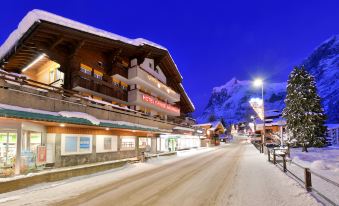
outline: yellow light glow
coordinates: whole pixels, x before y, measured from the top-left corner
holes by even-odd
[[[38,57],[32,62],[28,65],[22,69],[22,72],[24,72],[33,66],[38,62],[45,57],[45,54],[44,53],[42,54]]]
[[[254,86],[258,87],[263,85],[263,80],[261,79],[256,79],[254,82]]]
[[[65,124],[60,124],[60,127],[65,127]]]

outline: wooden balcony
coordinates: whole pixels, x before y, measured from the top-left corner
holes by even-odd
[[[128,79],[128,69],[126,68],[121,67],[117,66],[116,66],[112,68],[112,75],[116,75],[117,74],[127,79]]]
[[[79,87],[93,92],[101,94],[107,97],[106,99],[108,99],[115,98],[126,102],[127,100],[128,94],[127,90],[122,89],[122,88],[111,83],[109,83],[86,74],[79,71],[74,73],[72,79],[72,87],[75,88]]]

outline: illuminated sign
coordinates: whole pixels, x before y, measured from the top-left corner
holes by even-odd
[[[161,101],[154,98],[148,95],[144,94],[142,96],[142,100],[149,103],[154,105],[160,108],[173,112],[177,114],[180,114],[180,109],[176,107]]]

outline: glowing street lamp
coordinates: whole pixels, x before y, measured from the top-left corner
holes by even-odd
[[[262,106],[263,122],[263,128],[262,143],[262,153],[263,151],[263,147],[265,143],[265,116],[264,101],[264,91],[263,86],[264,84],[262,79],[255,79],[254,82],[254,86],[259,87],[261,86],[262,94]]]

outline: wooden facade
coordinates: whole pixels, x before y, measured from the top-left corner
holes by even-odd
[[[138,64],[142,63],[145,58],[149,58],[154,59],[155,65],[159,66],[167,77],[167,85],[176,92],[180,94],[181,98],[177,105],[180,108],[183,115],[195,111],[187,95],[181,86],[182,78],[167,50],[162,49],[148,45],[136,46],[117,40],[109,39],[50,22],[42,21],[33,25],[20,40],[15,48],[11,48],[1,62],[1,67],[7,71],[21,73],[23,68],[29,64],[42,54],[46,54],[46,58],[34,66],[38,67],[50,60],[60,65],[60,71],[64,73],[64,78],[63,89],[73,90],[77,85],[100,94],[102,99],[110,102],[121,100],[122,103],[127,101],[127,89],[121,85],[113,84],[111,76],[117,74],[126,77],[130,66],[130,61],[135,58],[138,60]],[[85,64],[93,69],[91,74],[85,74],[80,71],[81,64]],[[94,71],[102,72],[102,79],[94,78]]]

